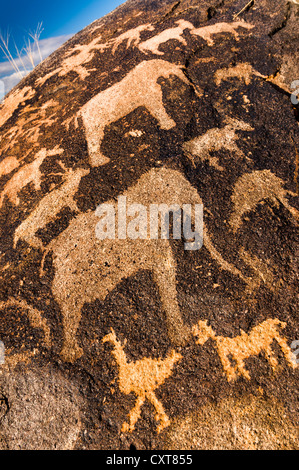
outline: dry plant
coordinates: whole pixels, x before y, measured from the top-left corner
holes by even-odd
[[[29,63],[29,69],[34,69],[37,64],[43,60],[39,42],[40,41],[40,37],[43,31],[42,24],[40,22],[34,32],[29,31],[29,37],[25,41],[24,47],[20,50],[18,48],[14,40],[12,39],[14,47],[14,51],[10,45],[10,34],[8,31],[5,35],[0,32],[0,49],[3,53],[5,57],[10,64],[21,79],[28,73],[28,61]],[[35,60],[35,52],[39,53],[38,54],[38,61]]]

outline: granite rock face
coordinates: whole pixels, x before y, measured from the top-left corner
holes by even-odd
[[[132,0],[77,34],[11,91],[0,108],[0,338],[5,348],[5,362],[0,367],[0,449],[298,449],[298,370],[295,351],[299,338],[296,289],[298,280],[298,181],[299,149],[297,93],[298,89],[299,5],[285,0],[253,2],[242,12],[248,1],[214,0]],[[185,250],[189,238],[142,239],[123,238],[100,240],[97,234],[100,204],[116,209],[125,195],[128,204],[142,204],[146,210],[153,204],[204,206],[203,248],[196,250]]]

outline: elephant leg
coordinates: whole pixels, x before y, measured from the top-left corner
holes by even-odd
[[[104,127],[95,125],[91,127],[90,120],[92,119],[87,119],[87,117],[84,117],[85,131],[86,138],[88,146],[88,150],[90,163],[92,167],[98,167],[104,165],[110,161],[110,159],[101,153],[101,145],[104,138]]]
[[[81,310],[83,306],[82,302],[77,302],[73,299],[70,301],[68,298],[61,306],[61,312],[63,320],[64,343],[62,348],[61,355],[64,361],[68,362],[73,363],[83,355],[83,349],[78,345],[76,337],[78,329],[80,324],[81,316]]]
[[[154,279],[159,289],[160,296],[163,307],[166,314],[166,324],[169,336],[174,345],[183,346],[191,337],[191,328],[190,328],[184,324],[177,299],[176,278],[176,268],[174,259],[170,247],[165,254],[159,259],[157,256],[155,266],[153,266]]]
[[[157,119],[162,129],[167,130],[169,130],[175,127],[176,125],[175,121],[168,115],[163,105],[163,97],[162,92],[159,92],[155,98],[155,99],[150,101],[150,102],[145,104],[145,105],[153,117]],[[160,103],[157,106],[156,103]],[[155,105],[152,104],[155,103]]]

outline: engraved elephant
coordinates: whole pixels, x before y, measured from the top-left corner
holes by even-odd
[[[114,122],[128,115],[139,107],[145,107],[158,121],[162,129],[168,130],[176,126],[176,124],[166,111],[163,104],[163,97],[162,88],[157,82],[160,77],[168,78],[172,75],[175,75],[188,85],[191,84],[184,74],[181,67],[163,60],[151,60],[149,61],[144,61],[138,65],[126,75],[124,79],[95,96],[80,109],[78,116],[82,118],[85,130],[88,147],[90,162],[93,167],[97,167],[109,162],[109,158],[101,153],[101,146],[104,136],[105,127]]]

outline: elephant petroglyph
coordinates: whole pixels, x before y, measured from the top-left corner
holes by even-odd
[[[161,87],[157,82],[160,77],[168,78],[172,75],[175,75],[188,85],[190,85],[189,81],[184,74],[181,67],[162,60],[152,60],[142,62],[126,75],[123,80],[98,94],[83,106],[79,112],[78,116],[82,117],[87,141],[91,166],[95,167],[103,165],[109,162],[109,158],[101,153],[101,146],[104,136],[105,127],[114,122],[126,116],[135,110],[140,107],[145,107],[158,121],[162,129],[169,130],[176,126],[175,122],[167,113],[163,104],[163,95]]]

